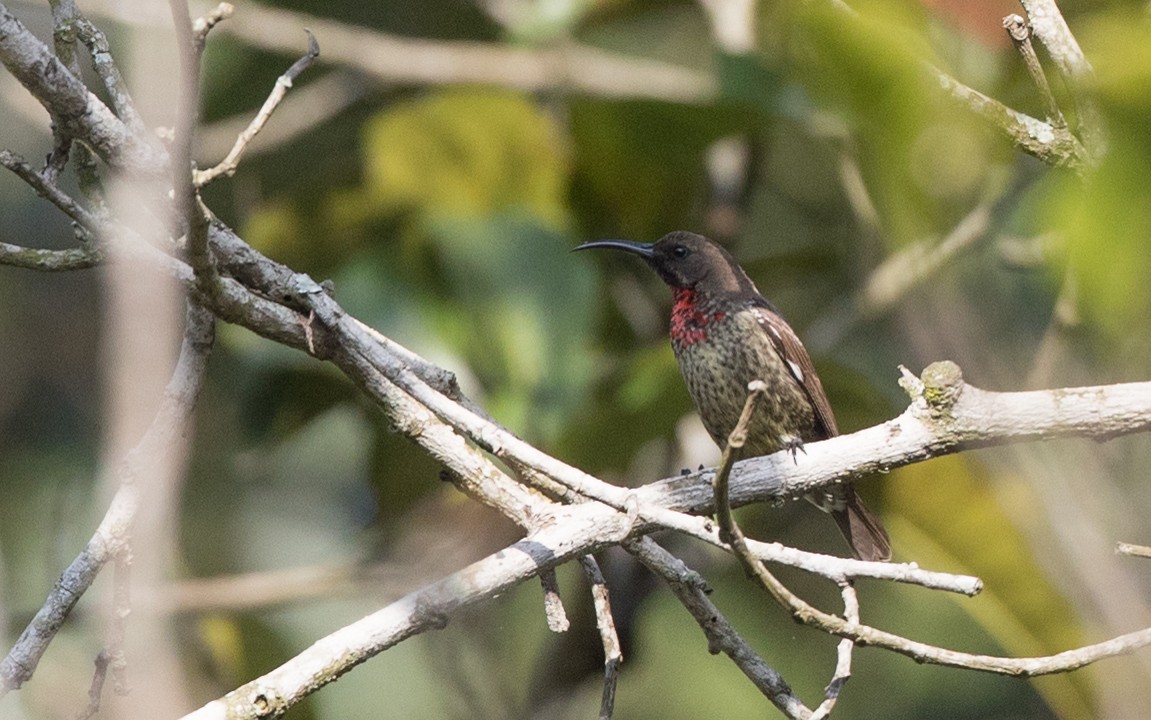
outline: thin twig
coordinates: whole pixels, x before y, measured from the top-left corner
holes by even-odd
[[[14,173],[35,190],[37,194],[49,201],[72,219],[94,235],[99,224],[97,218],[75,200],[60,189],[54,182],[38,173],[20,156],[7,150],[0,150],[0,164]]]
[[[1062,15],[1055,0],[1019,0],[1025,10],[1032,33],[1044,45],[1071,92],[1078,118],[1078,132],[1090,157],[1097,160],[1106,147],[1105,127],[1103,117],[1090,96],[1094,82],[1094,71]]]
[[[1144,545],[1140,545],[1123,542],[1119,542],[1116,546],[1115,553],[1142,558],[1151,558],[1151,547]]]
[[[604,683],[598,720],[612,720],[618,677],[623,658],[620,642],[615,626],[608,589],[604,578],[596,560],[592,555],[585,555],[580,558],[580,563],[590,583],[597,625],[603,646],[605,659]]]
[[[707,639],[709,652],[726,654],[755,686],[788,718],[803,720],[810,717],[811,711],[794,694],[786,680],[753,649],[708,597],[710,590],[701,576],[649,537],[624,542],[623,547],[653,572],[665,580],[672,591],[696,621]]]
[[[207,41],[207,36],[216,25],[232,16],[235,9],[231,3],[221,2],[206,15],[196,19],[192,25],[193,42],[201,49]]]
[[[112,108],[118,117],[137,133],[145,132],[145,125],[136,108],[127,84],[112,54],[106,35],[93,23],[81,14],[76,19],[76,35],[87,48],[97,75],[101,80],[112,104]]]
[[[319,55],[319,47],[315,37],[310,30],[305,30],[308,38],[308,51],[283,74],[277,80],[272,91],[255,117],[243,132],[239,135],[227,156],[215,166],[207,170],[195,172],[195,185],[201,188],[222,175],[230,176],[234,174],[248,145],[262,129],[292,86],[295,79],[311,65]]]
[[[727,544],[732,545],[738,540],[742,541],[743,537],[734,519],[729,498],[729,481],[731,470],[746,442],[749,423],[767,390],[767,385],[761,380],[755,380],[748,384],[748,394],[740,416],[735,426],[727,439],[714,480],[715,505],[720,539]]]
[[[132,549],[131,544],[128,540],[117,555],[113,571],[113,592],[112,614],[107,635],[106,653],[117,694],[123,695],[129,693],[129,686],[127,678],[127,657],[124,649],[127,621],[132,611],[130,573],[132,562]]]
[[[540,573],[539,578],[544,594],[544,600],[545,616],[549,630],[556,633],[566,632],[570,627],[570,622],[567,616],[559,589],[558,580],[553,568]]]
[[[244,152],[244,157],[249,158],[257,154],[269,152],[286,144],[339,116],[369,93],[369,83],[361,76],[349,70],[337,70],[312,81],[306,85],[295,87],[277,110],[276,122],[265,126]],[[199,133],[197,151],[200,158],[225,157],[251,122],[246,111],[202,126]]]
[[[830,716],[842,690],[846,683],[850,678],[854,643],[851,639],[845,638],[838,643],[837,650],[837,661],[833,677],[825,689],[825,698],[813,713],[812,720],[822,720]],[[859,606],[858,597],[853,585],[849,582],[841,585],[841,593],[844,604],[844,617],[850,622],[859,623]]]
[[[1023,59],[1026,68],[1038,90],[1045,104],[1047,118],[1056,127],[1063,128],[1067,127],[1066,121],[1057,103],[1037,55],[1031,42],[1031,31],[1026,21],[1022,16],[1012,13],[1003,18],[1003,26]]]
[[[1018,149],[1056,167],[1069,167],[1081,172],[1088,163],[1091,157],[1079,139],[1066,128],[1061,128],[1019,112],[961,82],[926,60],[919,60],[918,64],[921,70],[939,86],[944,92],[968,110],[997,130]],[[841,0],[825,0],[828,5],[852,20],[858,17],[858,13]]]
[[[196,274],[200,290],[210,297],[217,293],[219,273],[212,260],[208,240],[209,215],[202,206],[193,177],[194,169],[192,150],[200,115],[200,88],[202,57],[206,32],[199,34],[195,31],[187,0],[168,0],[176,35],[179,65],[179,86],[176,119],[171,146],[174,199],[177,212],[175,237],[186,232],[188,260]]]
[[[75,716],[75,720],[88,720],[96,715],[99,711],[103,688],[106,682],[109,660],[106,652],[99,652],[94,660],[95,669],[88,693],[88,705]]]

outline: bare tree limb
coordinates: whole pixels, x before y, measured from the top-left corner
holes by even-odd
[[[71,137],[82,139],[114,167],[148,175],[160,172],[166,164],[166,155],[150,138],[135,132],[116,116],[72,74],[62,62],[12,14],[5,5],[0,4],[0,62],[34,95]]]
[[[1022,58],[1025,66],[1044,102],[1048,120],[1056,127],[1066,127],[1067,123],[1056,101],[1031,41],[1031,33],[1030,28],[1022,16],[1013,13],[1003,18],[1003,26]]]
[[[138,134],[145,132],[145,125],[136,108],[127,85],[111,53],[110,45],[104,33],[82,14],[76,17],[76,35],[88,49],[94,69],[101,80],[112,104],[112,108],[117,116],[127,124],[129,128]]]
[[[93,268],[101,264],[104,259],[102,253],[91,247],[86,247],[57,250],[26,247],[0,242],[0,264],[34,270],[54,272],[70,271]]]
[[[595,558],[591,554],[580,557],[579,561],[590,583],[597,626],[600,635],[605,657],[604,684],[599,715],[599,720],[611,720],[613,715],[616,691],[620,667],[623,660],[622,651],[613,616],[608,588]]]
[[[548,627],[552,632],[561,633],[566,632],[570,627],[570,622],[567,616],[559,590],[558,581],[554,570],[548,570],[540,573],[539,577],[544,595],[544,601],[545,615]]]
[[[1123,542],[1119,542],[1116,546],[1116,553],[1141,558],[1151,558],[1151,547],[1144,545],[1140,545]]]
[[[1104,642],[1045,657],[1009,658],[966,653],[929,645],[861,624],[858,620],[858,605],[853,593],[845,598],[845,613],[856,613],[856,619],[841,618],[816,608],[797,596],[781,582],[748,550],[745,537],[732,516],[729,508],[717,507],[722,536],[728,539],[742,566],[798,621],[856,643],[878,646],[913,658],[917,661],[1021,677],[1027,677],[1064,672],[1116,655],[1128,653],[1151,644],[1151,628],[1126,634]],[[740,419],[727,441],[714,484],[716,503],[727,501],[728,475],[732,469],[731,460],[742,448],[752,413],[764,389],[760,381],[753,381]],[[955,386],[930,388],[927,379],[932,368],[927,369],[922,384],[909,379],[906,384],[923,391],[923,397],[941,391],[935,398],[937,410],[950,406],[956,398],[946,396]],[[948,367],[934,370],[935,378],[956,379]]]
[[[748,678],[786,717],[798,720],[806,720],[812,713],[793,693],[791,688],[781,675],[758,655],[708,597],[709,591],[703,578],[649,537],[625,542],[623,546],[653,572],[665,580],[672,591],[696,621],[707,638],[710,653],[725,653]]]
[[[93,230],[98,224],[98,220],[94,215],[56,185],[51,175],[38,173],[21,157],[7,150],[0,150],[0,164],[14,173],[35,190],[37,194],[46,199],[84,228]]]
[[[215,166],[207,170],[196,172],[194,182],[197,187],[202,187],[222,175],[232,176],[238,167],[240,160],[248,145],[262,129],[292,86],[295,79],[319,57],[319,46],[310,29],[307,33],[308,41],[308,51],[277,79],[272,91],[255,117],[243,132],[238,136],[234,145],[225,158]]]
[[[1106,146],[1105,129],[1102,116],[1089,95],[1094,76],[1094,72],[1054,0],[1019,0],[1026,12],[1031,31],[1045,47],[1071,90],[1078,116],[1078,130],[1091,157],[1098,160]]]
[[[214,718],[237,720],[277,715],[319,687],[336,679],[359,663],[415,634],[444,626],[452,614],[536,576],[541,571],[623,540],[630,529],[624,515],[602,512],[602,506],[588,503],[554,509],[546,522],[522,540],[417,591],[375,613],[330,634],[278,668],[187,715],[188,720]]]
[[[196,402],[214,337],[214,317],[199,308],[190,306],[185,334],[177,366],[165,391],[164,399],[145,435],[124,461],[119,472],[121,483],[101,523],[84,549],[63,573],[43,605],[4,659],[0,663],[0,696],[19,687],[31,677],[40,659],[78,601],[107,563],[116,559],[125,551],[139,501],[136,478],[147,471],[154,457],[183,434]]]

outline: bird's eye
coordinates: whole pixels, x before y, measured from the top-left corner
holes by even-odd
[[[672,255],[676,258],[682,259],[688,256],[689,251],[687,247],[682,245],[678,245],[672,248]]]

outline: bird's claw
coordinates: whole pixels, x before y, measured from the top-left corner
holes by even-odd
[[[802,451],[806,456],[806,452],[803,440],[799,438],[793,437],[785,440],[784,443],[783,448],[790,453],[794,464],[797,464],[797,454]]]

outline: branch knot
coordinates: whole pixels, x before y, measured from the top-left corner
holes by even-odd
[[[958,365],[950,361],[942,361],[933,363],[925,368],[921,376],[922,384],[922,396],[927,405],[929,410],[934,417],[949,415],[952,409],[962,393],[965,385],[961,370]]]

